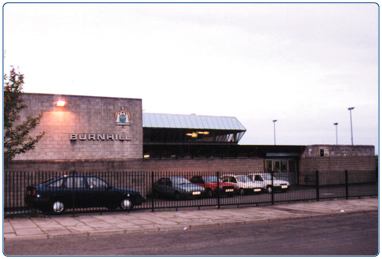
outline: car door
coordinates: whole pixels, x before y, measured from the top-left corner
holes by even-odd
[[[83,176],[68,176],[66,180],[66,198],[69,204],[71,204],[71,207],[78,208],[84,207],[88,207],[89,199],[89,193],[86,187],[85,181]]]
[[[165,182],[166,178],[163,178],[159,179],[156,183],[154,187],[154,191],[161,195],[164,195],[165,193]]]
[[[111,204],[116,204],[117,202],[117,194],[116,192],[112,190],[111,186],[105,181],[97,177],[88,176],[86,179],[89,191],[89,206],[94,207],[109,207],[106,205]]]
[[[171,180],[170,178],[166,178],[165,180],[164,191],[166,195],[173,195],[175,190],[175,188],[174,184]]]

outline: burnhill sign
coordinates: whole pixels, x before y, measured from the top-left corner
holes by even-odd
[[[89,141],[113,141],[117,140],[122,141],[128,141],[132,140],[126,135],[120,134],[103,134],[85,133],[79,134],[70,134],[70,140],[73,141],[81,140],[82,141],[88,140]]]

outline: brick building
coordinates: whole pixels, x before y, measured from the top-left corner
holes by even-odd
[[[36,145],[35,149],[16,156],[7,171],[117,171],[166,171],[245,172],[267,172],[286,173],[292,182],[300,181],[304,175],[317,170],[329,171],[350,170],[375,173],[376,166],[373,146],[315,145],[306,146],[242,145],[238,143],[246,130],[236,118],[211,116],[154,114],[142,114],[142,99],[99,97],[24,93],[23,97],[28,107],[20,112],[21,117],[43,115],[40,123],[32,133],[37,134],[45,130],[45,135]],[[58,101],[64,101],[66,105],[58,106]]]

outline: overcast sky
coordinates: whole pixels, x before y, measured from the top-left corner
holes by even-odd
[[[276,144],[281,145],[336,144],[336,132],[333,123],[338,122],[338,143],[346,145],[351,144],[350,116],[349,107],[356,107],[352,112],[354,145],[374,145],[378,153],[378,5],[370,3],[324,4],[150,4],[11,4],[4,5],[4,72],[9,73],[11,64],[25,75],[24,92],[142,98],[144,112],[157,113],[190,114],[237,117],[247,130],[240,144],[274,144],[274,125],[272,121],[276,119]]]

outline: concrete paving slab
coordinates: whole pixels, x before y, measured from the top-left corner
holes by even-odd
[[[46,230],[43,232],[49,236],[66,236],[72,234],[72,232],[66,229],[59,229],[55,230]]]
[[[52,216],[52,219],[56,220],[55,221],[63,226],[74,226],[78,224],[80,222],[77,219],[73,218],[68,215],[66,217],[60,216],[61,217],[56,217]]]
[[[38,235],[42,235],[45,233],[39,228],[19,228],[21,229],[16,229],[15,232],[17,236],[29,236]]]

